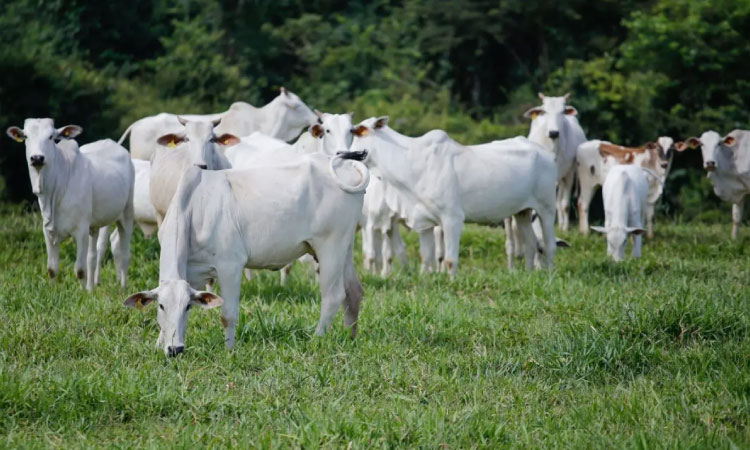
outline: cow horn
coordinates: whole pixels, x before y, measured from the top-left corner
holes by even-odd
[[[563,96],[566,101],[569,100],[570,96],[570,93],[569,92],[567,93]]]
[[[545,97],[543,93],[542,92],[538,92],[538,95],[539,99],[543,101]]]
[[[213,119],[212,124],[214,128],[218,126],[221,123],[222,119],[223,118],[218,118],[214,120]]]
[[[322,118],[323,113],[317,109],[315,109],[313,110],[316,115],[320,118]]]

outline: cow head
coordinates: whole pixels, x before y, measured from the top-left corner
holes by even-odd
[[[223,299],[213,293],[195,290],[184,280],[163,280],[156,289],[141,292],[131,295],[123,302],[123,306],[140,309],[155,301],[158,305],[157,314],[157,320],[160,330],[157,342],[157,347],[161,347],[167,356],[177,356],[185,349],[185,336],[189,312],[193,306],[197,306],[208,309],[223,305]]]
[[[222,119],[217,119],[213,121],[188,121],[178,116],[179,122],[185,127],[185,131],[179,134],[171,133],[160,137],[157,141],[160,145],[168,147],[174,147],[181,146],[188,151],[190,158],[191,164],[202,169],[213,170],[220,169],[216,152],[216,146],[222,147],[235,145],[240,142],[239,138],[231,134],[224,134],[217,137],[214,132],[214,128],[219,125]]]
[[[319,140],[319,149],[324,153],[330,156],[335,155],[336,153],[348,151],[352,142],[353,136],[351,132],[352,126],[352,113],[344,114],[335,114],[321,113],[319,116],[320,122],[310,127],[310,132],[312,136]]]
[[[523,116],[532,120],[532,130],[538,130],[538,132],[543,134],[545,138],[554,142],[559,138],[565,116],[577,116],[577,111],[574,107],[567,104],[570,94],[566,94],[561,97],[550,97],[540,93],[538,95],[543,105],[529,109]]]
[[[37,195],[42,194],[44,187],[44,179],[54,170],[55,160],[59,150],[57,144],[62,140],[71,140],[82,133],[82,127],[75,125],[69,125],[55,129],[53,119],[47,118],[41,119],[25,119],[23,130],[13,125],[7,129],[8,136],[18,142],[25,142],[26,150],[26,156],[33,193]]]
[[[383,133],[387,128],[389,118],[385,115],[380,117],[372,117],[367,119],[352,127],[350,131],[353,137],[353,140],[350,149],[353,152],[366,152],[368,155],[363,162],[367,163],[373,153],[378,154],[380,146],[392,144],[387,136]]]
[[[625,247],[629,235],[641,235],[645,233],[645,229],[637,227],[609,227],[591,226],[592,230],[605,234],[607,241],[607,253],[614,261],[619,262],[624,260],[625,256]]]
[[[280,93],[272,102],[278,109],[274,116],[274,129],[269,132],[270,135],[279,139],[286,141],[290,141],[299,135],[301,131],[309,126],[319,123],[317,115],[295,94],[281,86]]]
[[[700,138],[692,137],[683,142],[678,142],[675,146],[678,151],[683,151],[688,148],[694,149],[700,147],[702,154],[704,169],[709,172],[712,172],[718,168],[721,168],[727,158],[726,150],[736,145],[737,142],[735,137],[728,135],[722,138],[716,131],[707,131],[702,134]]]

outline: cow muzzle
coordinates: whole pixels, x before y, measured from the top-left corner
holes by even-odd
[[[555,130],[551,131],[549,131],[548,136],[552,139],[557,139],[559,136],[559,131]]]
[[[40,169],[44,164],[45,157],[42,155],[34,155],[30,157],[30,165],[37,169]]]
[[[716,168],[716,162],[714,161],[707,161],[704,165],[705,170],[709,172],[711,172],[715,170]]]
[[[169,346],[167,349],[167,353],[169,357],[174,357],[178,355],[183,352],[185,347],[183,346]]]

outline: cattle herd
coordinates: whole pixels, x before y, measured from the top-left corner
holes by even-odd
[[[101,259],[110,245],[122,287],[126,286],[134,222],[149,238],[157,228],[161,248],[158,287],[129,296],[123,305],[140,308],[155,301],[160,331],[157,344],[169,357],[182,353],[190,307],[221,307],[226,346],[233,348],[242,277],[252,278],[251,268],[281,270],[282,284],[295,259],[307,259],[317,267],[322,299],[316,334],[324,334],[343,304],[346,324],[354,337],[363,293],[353,262],[354,236],[361,229],[364,269],[387,276],[393,269],[394,258],[406,264],[407,256],[400,225],[418,233],[422,272],[445,271],[452,280],[457,274],[460,239],[464,223],[505,224],[507,265],[522,256],[528,269],[553,267],[556,248],[565,242],[555,239],[555,219],[562,230],[568,230],[570,196],[578,179],[579,230],[585,234],[591,229],[606,234],[608,254],[616,261],[623,260],[628,238],[632,237],[632,257],[640,257],[643,233],[652,238],[654,207],[662,192],[674,153],[701,147],[704,166],[719,198],[732,203],[732,238],[737,238],[744,196],[750,191],[750,131],[735,130],[723,137],[713,130],[677,143],[664,136],[631,149],[600,140],[587,140],[568,95],[553,98],[539,93],[542,104],[524,113],[531,121],[529,136],[463,146],[438,129],[413,138],[389,128],[387,116],[368,118],[353,126],[351,114],[329,114],[311,110],[299,97],[283,88],[274,100],[260,108],[239,101],[222,113],[203,115],[159,114],[133,122],[118,142],[107,139],[79,146],[76,139],[84,130],[74,124],[55,129],[53,119],[26,119],[23,128],[9,127],[6,134],[25,145],[30,181],[41,208],[49,278],[54,281],[59,272],[59,244],[69,236],[76,240],[75,276],[91,291],[99,282]],[[588,209],[596,188],[602,184],[606,225],[588,227]],[[130,135],[130,153],[120,144]],[[221,286],[222,297],[212,292],[216,282]]]

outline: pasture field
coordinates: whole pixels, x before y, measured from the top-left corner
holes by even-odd
[[[737,242],[729,241],[729,216],[723,225],[656,224],[657,239],[644,245],[644,259],[617,265],[606,260],[604,237],[563,234],[574,247],[559,251],[555,271],[530,273],[505,269],[503,229],[469,226],[463,237],[458,280],[451,284],[444,275],[418,276],[416,236],[407,236],[413,269],[399,271],[390,279],[361,275],[365,291],[358,339],[350,340],[339,315],[331,332],[321,339],[311,335],[319,315],[319,294],[312,269],[296,266],[288,286],[280,287],[278,273],[262,272],[253,283],[244,282],[236,350],[225,351],[218,310],[192,312],[183,356],[169,360],[155,346],[158,331],[153,306],[140,311],[120,306],[127,294],[157,286],[158,245],[135,232],[128,292],[118,289],[110,256],[105,266],[102,285],[92,294],[85,293],[73,276],[74,244],[69,240],[61,251],[61,279],[53,286],[47,281],[40,215],[4,205],[0,221],[0,447],[216,447],[490,448],[507,447],[729,448],[750,446],[750,233],[746,228]]]

